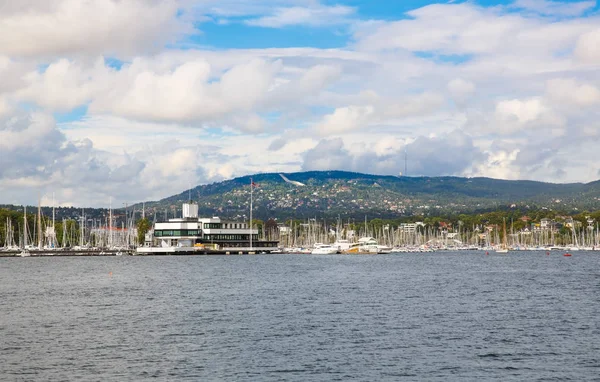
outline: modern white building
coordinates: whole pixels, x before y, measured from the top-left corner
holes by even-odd
[[[137,248],[139,254],[193,252],[211,251],[236,253],[259,252],[269,252],[277,250],[278,242],[274,241],[259,240],[258,229],[249,227],[249,223],[222,220],[218,217],[198,218],[198,205],[194,203],[184,203],[182,218],[170,219],[166,222],[159,222],[155,223],[151,234],[147,235],[144,247]]]

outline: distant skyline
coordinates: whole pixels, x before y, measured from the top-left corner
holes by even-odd
[[[0,204],[50,204],[54,193],[57,204],[100,207],[148,200],[158,200],[197,185],[260,172],[286,172],[317,170],[341,170],[390,175],[404,173],[406,151],[408,158],[408,175],[445,176],[483,176],[504,179],[526,179],[561,183],[600,180],[600,165],[596,154],[600,136],[600,13],[596,1],[557,1],[535,0],[495,1],[239,0],[59,0],[48,2],[33,0],[0,0]]]

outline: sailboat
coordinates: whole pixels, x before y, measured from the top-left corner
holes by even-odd
[[[498,249],[496,249],[496,253],[508,253],[507,241],[506,228],[506,221],[504,217],[503,220],[503,240],[502,247]]]
[[[24,206],[24,228],[23,245],[23,249],[19,254],[20,257],[27,257],[31,256],[31,255],[27,248],[27,234],[28,236],[27,229],[27,223],[26,206]]]

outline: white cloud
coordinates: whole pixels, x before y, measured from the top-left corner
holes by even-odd
[[[16,62],[9,57],[0,55],[0,94],[12,92],[26,85],[22,78],[29,70],[34,69],[32,64],[24,62]]]
[[[522,29],[524,22],[520,17],[511,15],[500,15],[498,11],[481,8],[468,3],[461,4],[433,4],[407,13],[412,19],[391,22],[384,24],[377,28],[371,33],[360,38],[358,47],[363,50],[381,50],[399,48],[415,51],[437,51],[447,54],[463,54],[492,52],[507,43],[507,39],[514,31]]]
[[[18,57],[67,55],[87,53],[95,55],[102,54],[128,57],[140,52],[155,51],[185,33],[193,33],[192,25],[182,18],[177,16],[180,6],[177,0],[130,0],[126,1],[108,0],[71,0],[43,1],[22,0],[13,2],[3,2],[0,12],[0,53]]]
[[[58,129],[52,117],[43,113],[13,115],[0,121],[0,191],[6,203],[32,202],[40,196],[55,193],[59,204],[72,203],[85,206],[107,205],[110,197],[117,203],[162,198],[180,191],[190,185],[223,179],[222,172],[215,173],[211,169],[229,162],[226,155],[219,154],[219,148],[207,146],[199,137],[185,142],[174,141],[168,131],[159,136],[150,137],[146,142],[135,143],[136,126],[120,125],[124,136],[109,127],[105,127],[109,138],[123,143],[116,148],[107,143],[104,148],[116,151],[104,151],[102,147],[96,147],[90,139],[76,137],[81,131],[67,130],[69,136]]]
[[[7,201],[35,200],[40,192],[57,192],[57,199],[88,205],[107,204],[110,195],[128,200],[155,199],[171,195],[193,185],[256,172],[310,169],[338,169],[393,174],[403,171],[404,148],[409,151],[409,175],[477,175],[562,181],[592,180],[597,176],[593,153],[598,142],[600,83],[595,75],[600,60],[597,15],[578,17],[578,12],[547,2],[519,2],[527,11],[510,6],[482,7],[473,3],[435,4],[411,11],[403,19],[355,22],[361,13],[341,6],[326,6],[315,0],[276,0],[272,2],[159,0],[125,2],[112,0],[38,2],[25,0],[7,3],[0,15],[0,31],[18,20],[32,27],[30,37],[20,25],[14,28],[15,47],[0,37],[0,192]],[[340,23],[351,23],[355,40],[344,48],[178,49],[178,45],[163,47],[182,33],[193,33],[190,22],[208,16],[231,23],[256,23],[275,28],[288,25],[340,29]],[[81,105],[89,106],[87,115],[78,121],[56,125],[48,113],[67,113]],[[113,67],[107,65],[113,53],[126,60]],[[585,154],[571,159],[564,146]],[[68,20],[88,15],[86,25]],[[264,29],[260,34],[288,32]],[[123,19],[132,24],[126,32]],[[121,13],[112,19],[114,9]]]
[[[374,112],[374,108],[371,106],[347,106],[349,107],[338,108],[331,114],[324,117],[322,122],[315,126],[315,130],[322,135],[327,135],[355,130],[365,126]]]
[[[291,7],[312,7],[319,6],[319,0],[280,0],[258,1],[236,0],[200,0],[193,3],[192,9],[202,15],[208,15],[212,17],[232,17],[257,16],[272,13],[273,9]]]
[[[14,153],[18,151],[26,151],[39,146],[45,141],[49,141],[50,135],[60,136],[54,125],[52,118],[46,115],[37,113],[30,116],[16,116],[4,119],[0,125],[0,147],[6,160],[10,159],[10,153]],[[58,138],[54,137],[50,140],[54,141]]]
[[[312,128],[318,134],[324,136],[343,133],[361,129],[365,129],[377,124],[393,123],[411,116],[427,114],[440,107],[443,102],[443,97],[433,93],[427,93],[411,96],[401,100],[385,99],[374,93],[368,93],[364,95],[371,102],[367,105],[354,105],[336,108],[332,113],[324,116],[322,120]]]
[[[169,71],[161,72],[147,69],[136,62],[115,74],[113,88],[94,98],[90,105],[90,111],[94,113],[111,113],[141,120],[172,121],[188,122],[193,121],[207,121],[223,118],[232,113],[249,113],[264,100],[277,72],[281,67],[278,62],[268,62],[261,60],[255,60],[235,66],[226,72],[216,81],[211,67],[206,61],[198,60],[185,63]],[[259,125],[255,122],[244,127],[251,131],[255,131]]]
[[[575,53],[577,58],[584,62],[595,64],[596,66],[600,65],[600,27],[587,33],[581,35],[577,41],[575,49]]]
[[[7,101],[6,101],[5,97],[1,96],[0,97],[0,117],[7,114],[11,111],[11,108]]]
[[[365,51],[383,51],[397,49],[402,49],[414,52],[433,52],[446,55],[478,55],[509,56],[513,60],[534,56],[538,59],[569,50],[577,39],[583,34],[597,28],[598,19],[593,17],[586,19],[551,22],[542,18],[530,18],[511,12],[507,12],[501,7],[483,8],[468,2],[457,4],[434,4],[406,13],[411,19],[383,23],[376,26],[367,25],[365,32],[359,28],[356,34],[358,49]]]
[[[293,25],[307,25],[311,26],[330,25],[346,22],[348,17],[355,12],[354,8],[340,5],[328,6],[319,5],[310,7],[296,7],[276,8],[271,15],[265,16],[259,18],[247,20],[246,24],[253,26],[276,28]]]
[[[510,6],[513,7],[528,10],[542,15],[553,16],[578,16],[595,7],[597,1],[561,2],[563,1],[535,0],[517,0]]]
[[[104,65],[104,61],[100,59],[90,68],[66,59],[61,59],[50,64],[43,73],[36,71],[31,72],[22,78],[28,85],[16,92],[16,98],[25,101],[32,101],[45,108],[58,111],[67,111],[89,102],[94,95],[103,88],[108,90],[109,86],[108,80],[111,70]]]
[[[452,80],[448,83],[447,87],[453,99],[458,105],[463,106],[470,97],[475,93],[476,87],[474,83],[460,78],[457,78]]]
[[[342,138],[321,139],[315,147],[306,151],[303,156],[302,170],[322,170],[337,169],[374,174],[395,175],[404,171],[404,151],[408,153],[408,167],[409,175],[424,175],[428,176],[449,175],[461,175],[467,172],[471,172],[473,164],[485,160],[486,156],[479,148],[474,145],[472,138],[461,131],[457,130],[439,136],[425,137],[421,136],[411,142],[403,144],[389,144],[385,136],[374,143],[368,142],[349,142]],[[386,147],[382,152],[381,147]]]
[[[23,76],[23,87],[14,93],[15,99],[34,103],[49,110],[66,112],[80,105],[89,105],[89,112],[95,114],[113,114],[146,121],[193,123],[203,126],[221,124],[253,134],[262,131],[269,126],[260,114],[284,109],[301,104],[307,106],[315,102],[313,97],[332,85],[341,77],[342,69],[339,65],[318,64],[314,65],[307,63],[300,67],[284,66],[281,59],[264,54],[255,54],[246,60],[228,59],[229,53],[207,59],[200,58],[198,53],[182,57],[167,55],[159,57],[139,57],[119,69],[109,68],[101,57],[92,62],[60,59],[43,68],[31,72]]]
[[[430,92],[426,92],[420,94],[406,95],[404,99],[396,100],[393,99],[389,100],[382,99],[379,103],[379,109],[383,111],[384,123],[387,118],[401,119],[412,116],[425,115],[432,114],[439,110],[443,105],[445,101],[443,97],[439,94]]]
[[[284,86],[283,90],[292,96],[297,97],[298,94],[309,95],[314,94],[322,89],[327,87],[339,79],[342,74],[342,67],[331,65],[320,64],[311,67],[306,70],[301,70],[301,76],[295,82],[288,82],[289,86]],[[279,97],[285,95],[281,94]]]
[[[559,137],[565,134],[568,129],[573,129],[576,127],[568,123],[568,118],[543,97],[531,97],[529,98],[505,100],[497,102],[494,113],[491,114],[491,118],[479,122],[481,129],[491,135],[497,136],[499,140],[505,139],[510,135],[513,139],[519,136],[524,139],[531,134],[543,134],[547,136]],[[475,131],[474,128],[469,131]]]
[[[486,160],[476,164],[470,176],[481,176],[499,179],[511,179],[513,180],[522,179],[518,166],[514,163],[519,153],[518,148],[511,151],[497,151],[489,153]]]
[[[496,115],[505,120],[513,120],[521,124],[534,121],[540,117],[546,110],[546,108],[540,99],[535,98],[522,101],[517,99],[501,101],[496,106]]]
[[[560,78],[547,81],[547,92],[550,99],[559,104],[564,105],[585,107],[594,105],[600,103],[600,90],[596,87],[590,84],[580,83],[573,78],[565,79]],[[580,112],[580,110],[576,110],[576,112]]]

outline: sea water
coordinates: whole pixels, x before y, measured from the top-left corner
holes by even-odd
[[[506,255],[473,251],[378,255],[255,255],[229,256],[0,258],[0,379],[4,381],[45,381],[64,380],[95,381],[155,380],[315,381],[382,380],[471,381],[600,380],[600,253],[578,252],[567,258],[558,252],[512,252]]]

